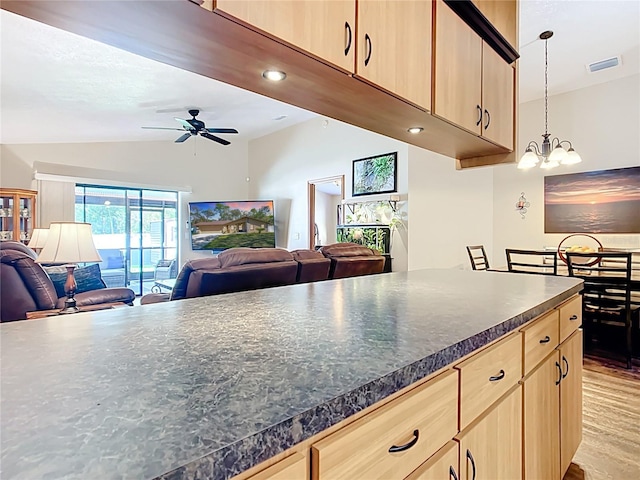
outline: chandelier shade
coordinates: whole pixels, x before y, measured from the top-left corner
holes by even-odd
[[[530,141],[527,146],[523,155],[517,165],[518,169],[531,169],[540,163],[540,168],[547,169],[554,168],[560,165],[572,165],[582,162],[581,156],[574,150],[570,141],[566,140],[561,140],[556,137],[550,140],[551,135],[548,131],[548,41],[553,35],[553,31],[545,31],[540,34],[539,38],[545,41],[545,82],[544,86],[545,124],[545,132],[542,136],[544,141],[539,145],[534,141]],[[563,144],[568,145],[568,150],[564,148]]]

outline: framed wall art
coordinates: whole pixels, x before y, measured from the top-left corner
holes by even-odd
[[[352,178],[352,196],[357,196],[397,192],[397,152],[394,152],[360,159],[353,161]]]
[[[626,233],[640,233],[640,166],[616,169],[550,176],[545,177],[544,184],[545,216],[545,233],[604,233],[609,234]]]

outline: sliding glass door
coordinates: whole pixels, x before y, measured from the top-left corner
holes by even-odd
[[[103,260],[100,266],[104,282],[110,287],[129,286],[138,296],[149,292],[157,280],[174,278],[177,274],[177,251],[178,245],[177,222],[177,192],[172,192],[141,189],[82,185],[76,185],[75,220],[91,223],[96,246]]]

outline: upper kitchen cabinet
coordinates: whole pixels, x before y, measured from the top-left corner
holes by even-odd
[[[251,27],[255,27],[269,34],[310,53],[323,60],[350,72],[354,71],[355,53],[355,24],[356,4],[355,0],[316,1],[312,0],[267,0],[255,1],[217,0],[214,4],[215,12],[227,14],[242,21]]]
[[[384,89],[426,110],[431,108],[431,47],[432,25],[432,0],[395,1],[359,0],[357,4],[357,53],[356,76]]]
[[[517,15],[518,9],[516,0],[471,0],[487,19],[509,43],[514,48],[518,49],[517,28]]]
[[[437,116],[446,120],[509,150],[513,150],[514,134],[514,96],[515,70],[490,47],[452,10],[443,1],[437,0],[436,5],[434,60],[434,89],[432,113]]]

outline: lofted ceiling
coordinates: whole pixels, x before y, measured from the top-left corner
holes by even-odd
[[[219,135],[233,142],[235,139],[247,141],[312,118],[315,114],[226,84],[163,64],[0,10],[0,143],[53,143],[175,140],[181,133],[177,131],[147,130],[141,126],[180,127],[173,117],[189,118],[187,109],[198,108],[207,127],[236,128],[240,135]],[[543,1],[521,0],[520,41],[520,103],[543,97],[544,77],[544,42],[536,38],[543,30],[553,30],[555,34],[549,41],[549,94],[552,95],[640,73],[640,2],[623,0],[580,1],[568,0]],[[622,55],[622,66],[596,73],[588,73],[585,64],[617,55]]]

